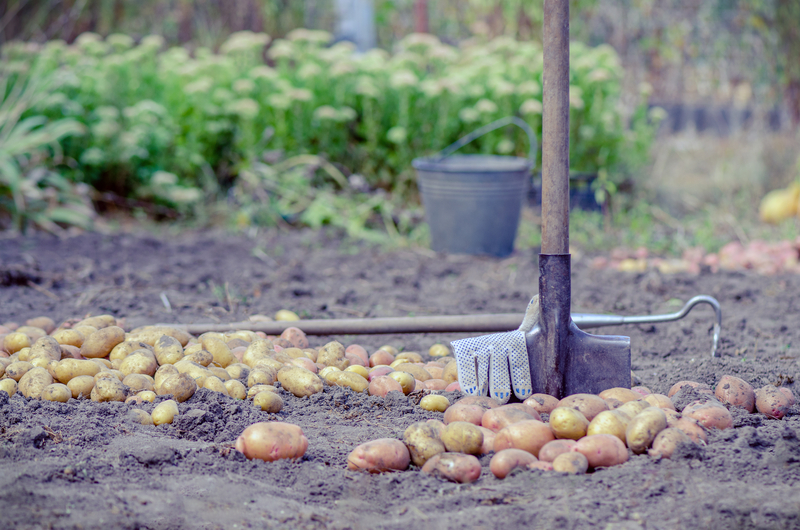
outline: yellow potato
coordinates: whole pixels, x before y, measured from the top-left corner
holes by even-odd
[[[356,372],[339,371],[337,372],[332,372],[327,380],[332,385],[347,387],[358,393],[363,392],[368,389],[369,383],[366,378],[363,377]]]
[[[173,365],[166,365],[159,367],[153,377],[154,377],[155,386],[156,388],[160,386],[164,379],[170,376],[180,373],[178,369]]]
[[[147,326],[133,330],[127,336],[126,340],[132,340],[144,342],[152,346],[164,335],[167,335],[177,339],[181,346],[185,347],[191,339],[191,335],[184,331],[170,326]]]
[[[566,407],[557,407],[551,411],[549,419],[550,427],[556,438],[577,440],[585,436],[588,428],[589,422],[586,418],[580,411]]]
[[[56,379],[60,382],[65,384],[75,377],[84,375],[93,376],[102,370],[98,364],[89,360],[71,359],[64,359],[59,362],[55,369]]]
[[[206,378],[214,375],[209,368],[204,367],[196,363],[189,361],[183,360],[173,365],[177,369],[179,373],[185,373],[187,374],[196,381],[197,385],[201,385]],[[156,386],[158,389],[158,379],[156,379]],[[171,365],[164,365],[163,368]]]
[[[112,363],[116,360],[120,360],[120,361],[132,353],[139,350],[147,350],[153,353],[153,347],[141,341],[135,341],[127,340],[120,343],[113,348],[109,354],[109,359]]]
[[[197,384],[193,378],[188,373],[181,373],[179,374],[170,376],[163,380],[160,386],[158,386],[156,391],[158,395],[172,395],[177,402],[182,402],[192,397],[197,389]]]
[[[410,362],[415,363],[419,363],[423,362],[422,356],[417,352],[404,352],[396,355],[395,358],[396,360],[401,359],[406,359]]]
[[[52,336],[59,344],[73,346],[79,348],[81,347],[85,339],[82,333],[74,329],[61,329],[54,332]]]
[[[317,375],[301,367],[293,366],[283,368],[278,372],[277,377],[283,388],[298,397],[304,397],[323,391],[323,386],[322,381]]]
[[[178,340],[173,337],[167,335],[163,335],[156,342],[153,347],[155,355],[159,365],[169,364],[173,364],[184,358],[184,349]]]
[[[222,340],[215,337],[207,337],[202,341],[203,347],[213,356],[213,362],[224,368],[231,364],[237,362],[237,360],[226,343]]]
[[[99,379],[96,378],[94,386],[90,394],[91,399],[96,402],[124,401],[126,397],[125,388],[122,383],[122,382],[115,378],[113,379],[104,377]]]
[[[26,398],[40,398],[45,387],[53,383],[53,378],[46,369],[40,367],[36,367],[27,371],[20,379],[18,383],[18,389]]]
[[[470,422],[458,421],[447,424],[441,436],[441,439],[448,451],[476,455],[480,455],[483,444],[483,434],[479,428]]]
[[[614,410],[627,416],[631,419],[647,408],[651,405],[649,403],[642,399],[642,400],[629,401]]]
[[[359,375],[365,379],[369,378],[368,377],[368,371],[365,367],[357,365],[352,365],[343,370],[346,371],[353,372]]]
[[[61,348],[59,343],[53,338],[49,336],[43,336],[36,340],[31,347],[29,354],[29,359],[43,358],[49,361],[52,360],[57,361],[61,360]]]
[[[16,393],[17,389],[17,383],[15,380],[8,378],[4,379],[0,379],[0,391],[4,391],[11,397]]]
[[[152,420],[154,425],[168,424],[173,422],[174,418],[179,412],[177,404],[175,401],[170,399],[160,403],[156,406],[151,414]]]
[[[648,454],[653,457],[670,458],[674,452],[681,443],[691,443],[691,440],[687,434],[681,430],[676,428],[666,428],[660,432],[655,438],[650,449],[649,448]]]
[[[265,339],[255,339],[246,349],[242,358],[242,362],[252,368],[259,359],[267,358],[272,349],[272,343]]]
[[[50,317],[42,316],[29,319],[25,322],[25,325],[42,329],[46,334],[52,333],[55,329],[56,326],[54,321]]]
[[[553,460],[553,470],[571,474],[584,474],[588,469],[588,460],[584,455],[578,452],[567,452],[559,455]]]
[[[345,357],[345,348],[341,343],[334,341],[328,343],[320,349],[317,358],[317,363],[327,366],[335,366],[341,370],[343,370],[349,366],[349,362]]]
[[[458,371],[457,364],[454,359],[446,365],[443,371],[442,378],[448,385],[454,382],[458,381]]]
[[[29,371],[34,368],[34,365],[29,362],[25,361],[17,361],[13,362],[6,366],[5,373],[7,377],[12,379],[17,382]]]
[[[252,387],[256,385],[273,385],[277,379],[277,373],[273,368],[265,366],[265,367],[250,370],[247,380],[247,386]]]
[[[72,396],[72,392],[66,385],[59,383],[53,383],[44,388],[41,394],[41,399],[51,401],[66,403]]]
[[[444,443],[441,439],[441,435],[439,429],[433,424],[423,421],[419,421],[406,428],[403,435],[403,440],[409,452],[412,462],[418,466],[423,466],[427,460],[434,456],[447,450]]]
[[[617,387],[609,389],[600,392],[599,397],[603,399],[616,399],[624,403],[641,399],[643,396],[635,391],[622,387]]]
[[[222,380],[215,376],[210,376],[205,379],[203,383],[203,388],[204,388],[220,393],[224,395],[228,395],[227,389],[224,384]]]
[[[231,340],[238,339],[250,343],[258,338],[255,332],[248,330],[238,330],[233,332],[227,333],[225,336],[226,342]]]
[[[92,317],[88,317],[75,324],[75,326],[91,326],[100,329],[116,325],[116,321],[115,317],[111,315],[106,314],[104,315],[99,315]]]
[[[630,422],[626,430],[626,442],[628,446],[634,454],[642,454],[648,449],[657,435],[667,427],[666,422],[666,415],[662,409],[655,407],[648,407],[634,417]]]
[[[559,400],[556,398],[547,394],[536,393],[530,396],[523,402],[526,406],[530,406],[540,414],[545,413],[549,414],[554,409],[558,407]]]
[[[231,379],[245,379],[249,376],[250,368],[246,365],[242,363],[234,363],[225,368],[225,370],[229,375]]]
[[[429,395],[422,398],[419,403],[419,406],[425,410],[431,411],[444,412],[449,408],[450,404],[449,400],[445,397],[441,395]]]
[[[114,347],[125,340],[125,333],[122,328],[115,326],[110,326],[98,330],[86,337],[81,347],[81,356],[88,358],[96,358],[107,357]]]
[[[128,412],[128,417],[133,421],[140,424],[145,425],[154,425],[152,415],[141,409],[133,409]]]
[[[414,391],[416,384],[416,380],[414,376],[410,373],[405,371],[395,370],[397,371],[390,372],[387,376],[398,382],[400,385],[404,394],[408,395],[410,393]]]
[[[81,375],[70,379],[66,385],[70,390],[73,398],[77,399],[81,397],[86,398],[90,396],[95,384],[95,380],[93,376],[89,375]]]
[[[525,420],[508,425],[496,433],[493,446],[493,450],[496,452],[511,448],[525,450],[538,458],[541,448],[548,443],[556,439],[549,425],[537,420]]]
[[[263,411],[274,414],[280,412],[283,406],[283,400],[277,393],[268,391],[263,391],[256,394],[253,399],[254,406],[258,407]]]
[[[149,356],[147,350],[137,350],[124,358],[120,365],[120,371],[126,376],[132,374],[145,374],[149,376],[154,376],[158,368],[158,364],[155,359],[154,360],[151,353]]]
[[[431,357],[442,357],[449,356],[451,352],[447,346],[442,344],[435,344],[430,347],[428,352]]]
[[[615,436],[625,443],[626,441],[626,430],[630,420],[628,416],[616,412],[616,410],[604,411],[595,416],[588,426],[587,431],[588,436],[600,434],[607,434]]]
[[[183,351],[187,354],[183,358],[183,360],[194,362],[204,367],[208,367],[213,361],[213,355],[209,352],[203,349],[201,345],[197,345],[200,347],[191,353],[186,353],[190,350],[187,349]]]
[[[252,398],[259,393],[265,391],[269,391],[275,393],[279,392],[277,388],[271,385],[258,384],[260,385],[255,385],[249,388],[247,392],[247,398]]]
[[[275,313],[274,318],[275,321],[299,321],[300,317],[294,312],[286,309],[281,309]]]
[[[98,328],[92,326],[83,325],[79,326],[74,326],[72,329],[79,332],[84,338],[84,339],[90,335],[98,330]]]
[[[122,381],[124,385],[129,387],[131,391],[137,393],[144,390],[155,391],[155,384],[154,380],[150,375],[134,373],[126,376]]]
[[[575,394],[566,397],[559,401],[557,407],[568,407],[579,411],[590,421],[600,412],[608,410],[607,404],[602,398],[592,394]]]
[[[5,336],[4,343],[4,349],[10,354],[16,353],[24,348],[27,348],[31,346],[31,342],[30,337],[24,333],[16,331]]]
[[[230,380],[231,378],[230,374],[223,368],[211,365],[207,369],[216,377],[217,377],[224,382]]]
[[[157,396],[155,392],[146,390],[138,393],[126,399],[126,403],[127,402],[132,399],[135,403],[150,402],[150,403],[154,402]]]
[[[228,380],[224,384],[229,396],[233,398],[242,400],[247,397],[247,389],[244,384],[240,381],[235,379]]]
[[[672,401],[668,396],[661,394],[654,394],[652,393],[644,396],[643,400],[650,404],[650,406],[675,411],[675,407]]]
[[[399,350],[393,346],[389,345],[384,345],[379,348],[379,350],[383,350],[389,352],[391,355],[396,357],[399,353]]]
[[[403,363],[395,368],[395,371],[406,372],[412,375],[415,379],[423,382],[427,381],[432,378],[429,372],[420,366],[408,363]]]

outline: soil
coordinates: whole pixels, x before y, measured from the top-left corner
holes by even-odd
[[[502,481],[490,474],[486,455],[480,480],[468,485],[455,484],[412,470],[378,475],[346,471],[346,456],[356,445],[380,437],[401,437],[405,428],[418,420],[443,416],[414,406],[418,397],[391,393],[385,400],[326,385],[324,392],[301,400],[281,390],[286,405],[279,414],[267,414],[248,404],[202,389],[180,406],[180,415],[172,425],[143,426],[129,419],[129,405],[73,400],[63,405],[0,393],[0,519],[4,528],[471,528],[613,529],[742,528],[775,529],[800,528],[800,410],[795,406],[782,421],[733,409],[733,429],[710,432],[707,447],[684,448],[669,461],[634,455],[626,464],[580,476],[519,469]],[[125,318],[127,327],[163,322],[231,322],[288,308],[307,318],[329,318],[522,312],[538,287],[536,254],[522,251],[507,258],[438,255],[423,249],[387,250],[346,241],[336,232],[262,232],[251,237],[224,233],[146,235],[138,234],[85,234],[63,239],[42,236],[0,239],[0,323],[45,315],[57,320],[106,313]],[[639,274],[589,268],[590,256],[573,255],[573,311],[628,314],[670,313],[695,294],[710,294],[721,302],[724,317],[718,358],[710,358],[712,311],[701,305],[681,322],[600,329],[600,333],[631,336],[633,368],[642,385],[664,394],[675,382],[688,379],[714,385],[724,373],[739,376],[757,387],[780,383],[798,393],[800,332],[798,325],[800,275],[761,276],[748,272],[661,275],[655,271]],[[250,462],[231,445],[247,424],[272,419],[301,425],[311,444],[300,461]],[[314,347],[333,339],[363,345],[371,351],[386,343],[426,354],[430,345],[468,336],[463,334],[309,337]]]

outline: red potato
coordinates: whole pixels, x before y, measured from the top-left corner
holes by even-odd
[[[539,460],[552,463],[557,456],[563,453],[570,452],[577,442],[571,439],[556,439],[545,444],[540,450],[538,456]]]
[[[364,361],[364,366],[369,366],[369,355],[366,349],[360,345],[356,344],[350,344],[345,350],[346,355],[348,353],[356,355]]]
[[[384,365],[389,365],[394,362],[395,358],[392,354],[384,350],[378,350],[369,357],[369,366],[372,367]]]
[[[457,421],[465,421],[480,426],[482,425],[481,421],[484,414],[484,409],[476,405],[466,405],[457,403],[457,404],[451,406],[444,412],[444,423],[447,424]]]
[[[271,462],[280,459],[290,459],[299,458],[303,456],[308,447],[308,440],[299,426],[281,422],[259,422],[247,427],[237,439],[235,447],[249,459],[255,458]]]
[[[720,380],[716,387],[714,395],[721,403],[742,408],[752,413],[755,409],[755,392],[752,386],[745,381],[737,377],[729,375],[725,375]]]
[[[460,392],[461,391],[460,382],[456,381],[449,384],[448,385],[445,389],[445,391],[452,392],[458,391]]]
[[[571,450],[580,453],[586,457],[589,467],[594,469],[602,467],[609,467],[621,464],[628,460],[628,450],[624,443],[617,437],[609,434],[595,434],[583,438],[577,441]]]
[[[544,445],[556,439],[549,426],[541,421],[535,420],[527,420],[511,424],[497,432],[494,442],[494,451],[499,452],[503,450],[511,448],[525,450],[538,458],[540,451]]]
[[[75,346],[62,344],[60,346],[62,354],[62,360],[67,358],[80,359],[84,359],[80,354],[80,348]]]
[[[457,453],[440,453],[429,459],[421,469],[423,473],[429,474],[455,482],[460,483],[469,483],[473,482],[479,478],[481,473],[481,465],[476,456]]]
[[[394,371],[391,367],[387,366],[377,366],[379,367],[372,368],[369,372],[368,376],[368,380],[371,381],[377,377],[385,376]]]
[[[604,400],[607,399],[615,399],[624,403],[637,400],[642,398],[641,394],[630,389],[619,387],[615,387],[610,389],[607,389],[599,393],[599,397]]]
[[[300,357],[292,359],[291,364],[295,365],[310,371],[317,374],[318,370],[317,365],[310,359],[306,357]]]
[[[789,406],[793,406],[797,403],[796,402],[793,392],[788,388],[784,387],[778,387],[778,390],[782,392],[787,398],[789,402]]]
[[[755,393],[755,405],[758,411],[770,418],[777,419],[783,418],[791,407],[791,401],[793,397],[789,397],[777,387],[770,384],[759,389]]]
[[[584,474],[588,469],[588,460],[581,453],[575,452],[568,452],[560,455],[552,462],[553,470],[560,472],[563,472],[571,474]]]
[[[239,346],[237,347],[231,348],[231,352],[236,358],[238,362],[242,362],[244,354],[248,347],[244,346]]]
[[[599,413],[608,410],[606,403],[601,397],[591,394],[575,394],[566,397],[559,401],[557,407],[565,407],[572,408],[579,411],[590,421]]]
[[[390,438],[382,438],[359,445],[351,452],[347,459],[347,469],[352,470],[363,470],[373,473],[380,473],[390,471],[401,471],[407,469],[410,463],[410,454],[406,446],[402,441]]]
[[[356,354],[352,353],[345,353],[345,357],[349,362],[351,366],[356,365],[366,367],[369,365],[368,361],[365,362],[361,357]]]
[[[559,400],[556,398],[547,394],[538,393],[532,395],[524,400],[523,404],[533,408],[540,414],[545,413],[549,414],[554,409],[558,406]]]
[[[490,471],[499,479],[503,479],[515,468],[525,467],[539,460],[534,455],[527,451],[513,448],[507,448],[496,453],[492,458],[490,462]]]
[[[280,336],[281,338],[289,341],[294,347],[302,349],[309,347],[309,343],[305,333],[297,327],[288,327],[282,332]]]
[[[483,415],[481,419],[481,425],[495,432],[499,432],[502,429],[514,423],[529,420],[537,420],[538,414],[535,410],[525,411],[513,406],[505,405],[497,408],[487,410]]]
[[[553,463],[549,462],[538,461],[528,464],[527,468],[532,470],[553,471]]]
[[[433,379],[439,379],[443,380],[443,368],[437,366],[425,365],[422,367],[430,374]],[[445,383],[445,387],[446,385],[448,383]]]
[[[707,445],[708,442],[705,428],[698,423],[697,420],[686,417],[677,420],[673,425],[668,426],[682,431],[695,443],[699,445]]]
[[[648,387],[642,386],[632,386],[631,390],[639,394],[643,397],[653,393],[652,392]]]
[[[695,419],[699,424],[708,429],[716,428],[721,430],[733,427],[733,419],[729,411],[722,405],[711,402],[695,403],[688,406],[682,411],[682,417]]]
[[[481,455],[488,454],[494,451],[494,441],[497,434],[492,431],[482,426],[477,426],[483,434],[483,444],[481,450]]]
[[[368,391],[369,395],[385,397],[390,391],[404,392],[399,382],[388,376],[380,376],[371,380],[369,384]]]
[[[668,428],[661,431],[654,440],[651,448],[649,449],[648,454],[653,457],[665,458],[669,459],[680,444],[690,442],[692,442],[688,435],[681,430],[676,428]]]
[[[678,393],[683,386],[690,386],[701,392],[705,393],[712,394],[712,392],[709,386],[704,384],[692,381],[679,381],[672,386],[668,392],[667,396],[671,398]]]
[[[430,379],[423,383],[427,389],[432,390],[443,391],[446,389],[447,385],[443,380],[439,379]]]
[[[427,389],[425,382],[420,381],[416,379],[415,380],[415,386],[413,390],[413,392],[423,391]]]
[[[486,410],[499,407],[502,405],[500,403],[492,398],[485,396],[466,396],[453,403],[456,405],[462,404],[465,405],[476,405]]]

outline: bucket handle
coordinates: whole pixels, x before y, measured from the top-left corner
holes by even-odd
[[[538,151],[536,136],[529,124],[516,116],[502,118],[482,127],[463,137],[442,150],[433,158],[438,161],[448,156],[465,145],[482,136],[490,132],[510,124],[514,124],[522,128],[527,135],[530,143],[529,159],[532,163],[532,167],[536,167],[536,155]]]

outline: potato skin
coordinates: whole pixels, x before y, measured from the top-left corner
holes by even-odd
[[[390,438],[381,438],[357,446],[350,454],[347,459],[347,469],[352,470],[363,470],[373,473],[380,473],[388,471],[401,471],[407,469],[411,460],[409,450],[403,442]]]
[[[585,436],[589,425],[589,422],[581,412],[575,409],[567,407],[558,407],[550,413],[549,424],[556,438],[577,440]]]
[[[643,397],[644,401],[650,404],[650,406],[674,411],[676,410],[674,404],[670,398],[663,394],[651,393]]]
[[[579,453],[586,457],[589,467],[593,469],[604,467],[609,467],[621,464],[628,460],[628,450],[625,445],[618,437],[608,434],[597,434],[587,436],[577,441],[576,445],[571,450]]]
[[[64,359],[59,362],[55,369],[56,378],[60,382],[65,384],[75,377],[85,375],[94,376],[101,370],[98,364],[89,360],[69,359]]]
[[[17,382],[12,379],[9,378],[5,379],[0,379],[0,391],[4,391],[8,393],[9,397],[13,396],[17,390]]]
[[[520,467],[526,467],[530,464],[538,460],[534,455],[527,451],[513,448],[508,448],[500,451],[495,454],[490,461],[490,471],[499,479],[503,479],[514,469]]]
[[[72,378],[67,384],[67,386],[70,390],[73,398],[77,399],[80,397],[87,398],[90,396],[95,384],[95,380],[93,376],[87,375],[83,375]]]
[[[482,418],[485,412],[484,409],[476,405],[465,405],[457,403],[451,406],[445,411],[443,420],[445,424],[457,421],[466,421],[478,425],[482,425]]]
[[[629,416],[609,410],[600,413],[591,421],[587,429],[587,435],[609,434],[617,437],[624,445],[626,442],[626,430],[630,420]]]
[[[454,404],[461,405],[476,405],[486,410],[500,407],[502,405],[500,403],[492,398],[485,396],[466,396],[457,400]]]
[[[547,394],[536,393],[524,400],[524,404],[533,408],[540,414],[545,413],[549,414],[554,409],[558,406],[559,400],[556,398]]]
[[[440,477],[458,483],[472,483],[480,477],[481,469],[480,463],[475,456],[457,453],[441,453],[428,460],[421,470],[424,473]]]
[[[590,421],[600,412],[608,410],[607,404],[602,398],[592,394],[575,394],[566,397],[559,401],[557,407],[569,407],[579,411]]]
[[[721,430],[733,427],[733,419],[729,411],[722,405],[712,402],[690,404],[682,412],[682,417],[695,419],[699,424],[708,429],[716,428]]]
[[[41,395],[41,399],[51,401],[66,403],[72,396],[70,389],[65,385],[61,383],[53,383],[44,388]]]
[[[617,387],[609,389],[600,392],[599,397],[602,399],[615,399],[625,403],[629,401],[634,401],[642,398],[642,395],[630,389],[622,387]]]
[[[715,396],[721,403],[742,408],[751,413],[755,411],[755,392],[752,386],[745,381],[737,377],[729,375],[725,375],[720,380],[715,389]]]
[[[114,347],[125,340],[125,333],[122,328],[115,326],[108,326],[91,333],[84,341],[81,346],[81,355],[86,358],[98,358],[107,357]]]
[[[281,383],[282,387],[297,397],[303,397],[312,395],[321,392],[323,388],[322,380],[315,374],[301,367],[293,366],[282,368],[278,373],[278,381]]]
[[[276,393],[267,391],[263,391],[256,394],[253,399],[253,404],[261,409],[262,411],[274,414],[280,412],[283,406],[283,399]]]
[[[679,445],[682,443],[692,442],[687,434],[681,430],[676,428],[667,428],[659,433],[654,440],[651,448],[649,449],[648,454],[653,457],[670,458]]]
[[[18,389],[26,398],[40,398],[45,388],[54,382],[52,377],[46,369],[39,367],[35,367],[26,372],[20,379],[18,383]]]
[[[421,398],[419,405],[423,410],[445,412],[449,408],[450,404],[448,399],[441,395],[429,395]]]
[[[557,456],[563,453],[570,452],[577,442],[571,439],[556,439],[546,444],[540,449],[538,457],[540,461],[549,462],[551,463]]]
[[[481,425],[497,433],[504,428],[512,424],[522,421],[540,419],[536,411],[526,405],[516,404],[511,404],[487,410],[483,415],[481,419]]]
[[[368,393],[373,396],[379,396],[384,397],[391,391],[403,392],[403,389],[400,383],[387,375],[374,377],[370,382],[368,388]]]
[[[327,380],[330,384],[349,388],[355,392],[360,393],[368,389],[370,383],[363,377],[355,372],[339,371],[331,374]]]
[[[703,392],[711,394],[712,392],[709,386],[702,383],[697,382],[693,381],[679,381],[672,386],[668,392],[667,396],[671,398],[680,391],[683,386],[688,386],[692,387],[696,389],[700,392]]]
[[[659,432],[666,428],[666,415],[660,408],[654,407],[648,407],[634,417],[628,425],[626,432],[626,440],[628,446],[634,454],[642,454],[648,449]]]
[[[158,425],[172,423],[175,417],[179,412],[177,404],[175,401],[170,399],[160,403],[152,410],[151,417],[154,425]]]
[[[588,469],[588,461],[584,455],[575,451],[561,454],[556,457],[552,463],[553,467],[553,470],[572,474],[584,474]]]
[[[439,428],[435,425],[425,421],[420,421],[411,425],[404,431],[403,440],[409,452],[411,460],[416,466],[422,466],[432,457],[447,450],[443,441],[441,440]]]
[[[193,396],[198,387],[194,379],[188,374],[184,373],[180,373],[168,377],[162,381],[160,386],[157,387],[156,392],[159,395],[167,395],[171,394],[177,402],[183,402]]]
[[[483,434],[479,428],[472,423],[461,421],[449,423],[441,435],[441,439],[448,451],[476,455],[480,455],[483,444]]]
[[[538,458],[541,448],[556,438],[548,425],[538,420],[525,420],[507,426],[496,433],[493,447],[495,452],[499,452],[503,450],[511,448],[525,450]]]
[[[96,378],[94,386],[90,394],[91,399],[96,402],[124,401],[126,397],[125,388],[121,381],[115,378]]]
[[[784,417],[791,406],[792,399],[778,388],[772,385],[767,385],[755,391],[755,404],[758,411],[770,418],[775,419],[780,419]]]

